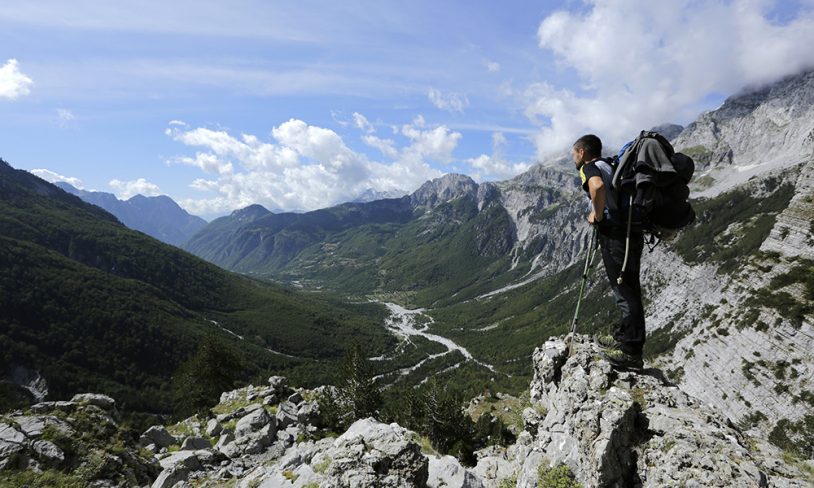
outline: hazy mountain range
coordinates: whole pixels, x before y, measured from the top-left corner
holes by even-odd
[[[181,208],[176,202],[166,195],[148,197],[138,194],[126,200],[120,200],[114,194],[102,192],[80,190],[65,182],[57,182],[56,186],[106,210],[117,217],[123,224],[132,229],[140,231],[162,241],[176,246],[180,246],[199,230],[203,228],[207,223],[204,219],[191,215]]]

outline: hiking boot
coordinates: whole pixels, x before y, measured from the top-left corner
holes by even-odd
[[[643,360],[641,355],[634,355],[626,353],[620,349],[615,348],[601,351],[602,356],[611,363],[611,365],[619,368],[632,369],[643,369]]]
[[[620,343],[613,335],[607,334],[597,334],[593,336],[595,344],[602,348],[607,349],[619,349]]]

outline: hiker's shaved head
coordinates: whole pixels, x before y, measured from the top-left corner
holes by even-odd
[[[602,142],[596,135],[588,134],[579,138],[573,145],[573,149],[580,149],[585,151],[585,155],[589,159],[600,158],[602,151]]]

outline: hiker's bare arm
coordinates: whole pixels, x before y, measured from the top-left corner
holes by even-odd
[[[606,194],[603,181],[601,177],[595,176],[588,180],[589,193],[593,209],[589,215],[588,218],[589,223],[593,224],[602,220],[604,212]]]

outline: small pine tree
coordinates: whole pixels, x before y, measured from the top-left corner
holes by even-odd
[[[194,354],[180,365],[173,378],[175,415],[179,418],[183,418],[196,414],[206,414],[208,410],[219,402],[221,393],[234,389],[236,380],[240,378],[243,368],[243,363],[239,355],[227,344],[217,338],[212,334],[208,334],[203,340]]]
[[[425,423],[423,431],[429,438],[435,448],[440,452],[458,457],[464,464],[473,465],[476,461],[473,452],[473,443],[475,434],[473,422],[463,410],[460,399],[450,394],[446,388],[433,378],[428,381],[424,389],[425,407]]]
[[[364,356],[360,343],[354,343],[345,355],[340,369],[335,388],[325,392],[320,399],[320,409],[332,413],[325,418],[330,427],[340,430],[345,429],[356,420],[368,417],[379,418],[382,401],[381,393],[376,385],[371,373],[367,358]]]

